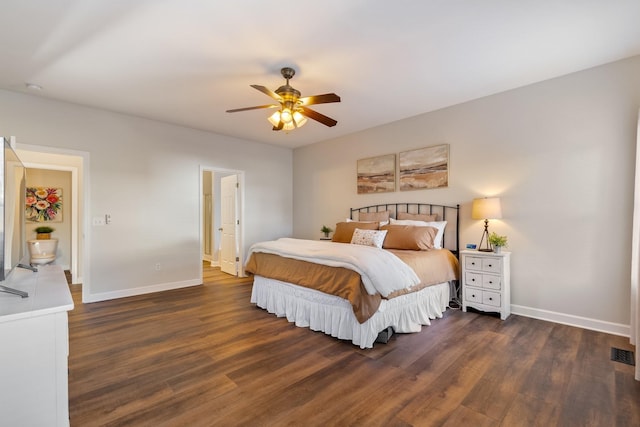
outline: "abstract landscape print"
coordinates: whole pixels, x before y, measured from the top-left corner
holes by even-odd
[[[399,153],[399,183],[400,191],[439,188],[448,186],[449,164],[449,144],[443,144]]]
[[[62,222],[62,188],[38,187],[26,187],[26,220],[34,222]]]
[[[395,173],[396,169],[395,154],[390,154],[371,158],[361,159],[357,161],[357,193],[361,194],[387,192],[391,192],[395,191]]]

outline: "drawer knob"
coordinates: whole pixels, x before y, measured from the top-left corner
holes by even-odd
[[[494,299],[491,297],[489,297],[489,300],[491,301]]]
[[[472,293],[472,297],[475,297],[477,295],[473,294]]]
[[[490,267],[492,267],[492,264],[487,265]]]
[[[489,281],[489,284],[493,284],[493,282],[491,281]]]
[[[470,281],[474,282],[475,280],[475,278],[474,278]]]

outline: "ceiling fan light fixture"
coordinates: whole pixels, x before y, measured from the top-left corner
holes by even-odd
[[[280,72],[287,82],[274,91],[263,86],[255,84],[250,85],[250,86],[268,96],[278,103],[226,110],[228,113],[232,113],[251,110],[271,108],[279,108],[276,112],[269,116],[268,120],[273,126],[273,131],[288,130],[292,130],[304,126],[309,118],[329,127],[335,126],[337,121],[318,112],[309,108],[310,105],[332,103],[341,101],[340,97],[334,93],[327,93],[313,96],[301,97],[301,92],[290,86],[289,81],[295,74],[295,69],[288,67],[283,67]]]

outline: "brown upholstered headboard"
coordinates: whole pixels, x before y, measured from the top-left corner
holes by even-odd
[[[397,218],[397,212],[403,212],[419,214],[437,215],[437,221],[447,221],[447,226],[445,230],[443,241],[443,247],[450,250],[457,258],[459,253],[459,205],[453,206],[440,205],[420,203],[388,203],[350,209],[350,218],[354,220],[358,220],[357,213],[364,212],[373,212],[390,211],[391,218]]]

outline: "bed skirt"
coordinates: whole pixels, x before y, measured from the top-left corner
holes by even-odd
[[[336,338],[348,340],[362,348],[372,348],[379,332],[391,326],[396,333],[411,333],[420,332],[423,325],[430,325],[432,319],[441,318],[449,303],[450,286],[448,282],[427,287],[417,292],[404,295],[388,300],[383,300],[377,312],[364,323],[360,324],[356,319],[349,301],[311,289],[280,281],[255,275],[251,298],[252,303],[280,317],[286,317],[288,321],[299,327],[307,327],[315,331],[321,331]]]

